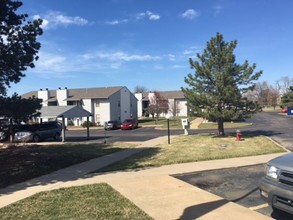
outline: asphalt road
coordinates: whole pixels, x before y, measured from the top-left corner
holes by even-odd
[[[263,112],[253,116],[252,118],[246,121],[254,124],[251,126],[241,128],[242,132],[265,135],[275,140],[291,151],[293,151],[293,116],[287,116],[281,115],[277,113],[269,113]],[[94,129],[90,130],[90,141],[104,141],[105,139],[110,142],[121,141],[131,142],[135,142],[146,141],[158,137],[162,136],[167,135],[167,131],[165,130],[156,129],[152,127],[141,127],[137,129],[124,131],[120,130],[116,130],[106,131],[106,132],[102,129]],[[66,141],[81,141],[86,140],[87,134],[85,130],[70,130],[66,132]],[[188,131],[190,135],[194,134],[210,132],[215,134],[218,130],[205,130],[195,129]],[[184,134],[183,128],[178,130],[171,130],[170,134],[175,135]],[[236,133],[236,129],[225,129],[225,133]]]
[[[259,132],[270,137],[278,142],[291,151],[293,151],[293,116],[282,115],[278,113],[266,113],[264,112],[259,114],[255,115],[250,119],[248,121],[252,122],[254,126],[250,129],[255,132]],[[243,130],[249,130],[249,126]]]

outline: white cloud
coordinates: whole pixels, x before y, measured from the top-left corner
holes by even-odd
[[[122,61],[126,62],[135,61],[152,61],[162,59],[158,56],[152,56],[148,54],[138,55],[140,54],[128,54],[124,52],[120,51],[116,52],[111,52],[113,53],[100,51],[94,54],[85,54],[82,56],[86,59],[101,59],[111,61]]]
[[[186,48],[183,52],[183,55],[194,55],[202,50],[200,47],[191,47],[187,49]]]
[[[137,13],[136,15],[136,19],[139,20],[144,19],[146,15],[146,13],[142,12],[141,13]]]
[[[117,25],[125,23],[128,23],[129,20],[127,19],[122,19],[124,20],[120,20],[108,21],[105,23],[108,25]]]
[[[216,16],[220,14],[223,9],[223,7],[219,5],[218,5],[213,8],[214,10],[214,16]]]
[[[167,55],[169,60],[170,61],[175,61],[176,56],[173,54],[169,54]]]
[[[192,20],[200,15],[200,13],[193,9],[190,9],[186,10],[183,14],[182,12],[181,17],[185,19]]]
[[[115,63],[111,63],[110,65],[111,69],[119,69],[121,67],[122,63],[121,62],[117,62]]]
[[[66,57],[60,55],[52,54],[48,53],[40,52],[39,56],[40,58],[37,63],[38,68],[45,69],[53,69],[51,68],[55,69],[55,71],[59,69],[60,65],[66,61]]]
[[[194,50],[186,49],[188,50],[184,50],[183,53],[185,55],[195,54],[194,53],[196,52]]]
[[[53,28],[58,26],[62,26],[77,25],[81,26],[85,25],[89,23],[85,18],[82,18],[78,16],[74,16],[74,17],[65,15],[60,12],[56,11],[51,11],[46,14],[42,16],[38,15],[33,15],[34,19],[40,18],[44,20],[43,21],[42,27],[45,29]]]
[[[150,11],[145,11],[147,12],[141,12],[136,14],[136,19],[139,20],[146,18],[148,18],[150,20],[158,20],[160,19],[160,15],[158,14],[154,14],[154,13]]]
[[[177,65],[179,64],[171,66],[172,69],[177,69],[186,68],[186,64],[185,66],[183,65]]]
[[[159,20],[160,19],[160,15],[152,13],[153,12],[147,11],[146,13],[148,16],[150,21],[151,20]]]

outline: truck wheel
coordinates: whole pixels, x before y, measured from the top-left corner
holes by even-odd
[[[287,214],[283,211],[277,208],[273,207],[272,206],[273,211],[273,215],[276,217],[281,217],[285,215]]]

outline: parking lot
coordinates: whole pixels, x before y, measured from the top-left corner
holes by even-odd
[[[260,213],[273,218],[273,219],[284,220],[293,219],[293,216],[288,215],[280,216],[273,212],[272,208],[267,205],[260,197],[259,191],[257,188],[259,180],[263,177],[264,173],[264,164],[259,164],[259,165],[243,167],[226,169],[205,171],[206,172],[189,173],[185,174],[177,175],[175,177],[190,184],[217,195],[243,206]]]

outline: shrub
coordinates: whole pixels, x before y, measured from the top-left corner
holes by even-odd
[[[86,121],[82,123],[82,127],[87,127],[87,126],[91,127],[95,126],[95,123],[89,121],[89,122]]]

